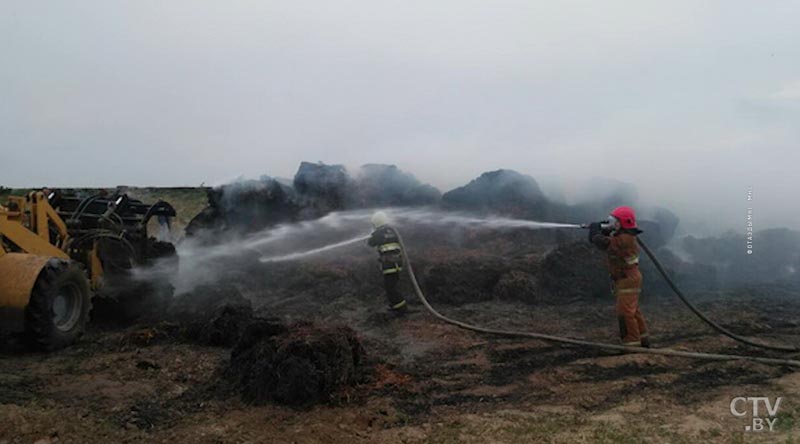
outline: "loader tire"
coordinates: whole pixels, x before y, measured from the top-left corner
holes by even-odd
[[[71,261],[60,259],[51,259],[40,273],[33,287],[28,304],[25,310],[25,337],[34,348],[49,351],[60,349],[68,346],[75,342],[82,333],[88,320],[91,307],[91,295],[88,280],[79,266]]]

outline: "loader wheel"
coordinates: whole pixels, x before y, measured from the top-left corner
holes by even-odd
[[[89,284],[82,270],[74,262],[60,259],[51,259],[45,266],[35,282],[25,313],[25,321],[26,337],[35,348],[49,351],[63,348],[73,343],[81,335],[88,320],[91,306]]]

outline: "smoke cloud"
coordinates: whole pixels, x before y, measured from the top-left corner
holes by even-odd
[[[256,179],[263,171],[289,178],[301,160],[340,163],[352,169],[366,163],[394,164],[443,191],[462,185],[483,172],[507,168],[535,177],[545,189],[559,189],[571,204],[585,198],[595,176],[635,185],[640,203],[672,209],[688,231],[705,235],[743,229],[746,208],[752,204],[757,228],[800,227],[800,209],[791,203],[791,192],[800,188],[798,140],[800,49],[796,43],[797,2],[775,1],[769,7],[744,1],[604,2],[467,1],[410,2],[284,2],[146,1],[125,3],[94,0],[49,5],[13,0],[5,3],[0,20],[0,49],[5,56],[0,68],[0,131],[3,135],[0,175],[5,186],[200,185],[242,175]],[[58,168],[19,168],[43,161]],[[744,200],[749,186],[753,189],[753,202]]]

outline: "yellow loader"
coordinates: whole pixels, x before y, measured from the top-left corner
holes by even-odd
[[[10,196],[6,205],[0,205],[0,329],[21,334],[30,345],[43,350],[53,350],[69,346],[80,336],[88,321],[94,295],[113,300],[115,295],[102,293],[106,280],[130,279],[135,268],[152,263],[156,259],[176,256],[173,245],[147,236],[148,221],[153,217],[170,218],[176,215],[171,205],[162,201],[149,206],[120,192],[110,196],[104,193],[83,197],[46,189],[29,193],[25,196]]]

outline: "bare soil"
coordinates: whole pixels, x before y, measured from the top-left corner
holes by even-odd
[[[201,345],[179,338],[165,322],[119,328],[95,327],[74,347],[52,354],[27,353],[7,344],[0,358],[0,443],[176,443],[367,443],[512,443],[533,442],[556,443],[696,443],[793,443],[800,434],[800,373],[792,368],[741,362],[712,362],[650,355],[614,354],[590,349],[563,347],[539,341],[484,336],[441,323],[415,304],[405,317],[386,315],[382,293],[371,299],[341,297],[321,305],[307,300],[277,304],[253,296],[256,312],[284,318],[301,318],[323,324],[347,324],[358,333],[366,353],[357,382],[322,404],[297,409],[273,404],[256,406],[246,403],[222,373],[229,360],[231,348]],[[450,316],[478,323],[614,342],[616,324],[611,301],[541,306],[495,300],[441,308]],[[800,332],[800,303],[761,295],[758,299],[719,293],[706,299],[700,306],[741,333],[790,340]],[[650,320],[656,346],[728,353],[762,354],[714,334],[675,301],[646,302],[642,308]],[[744,432],[749,419],[731,416],[730,401],[737,396],[783,396],[775,432]]]

